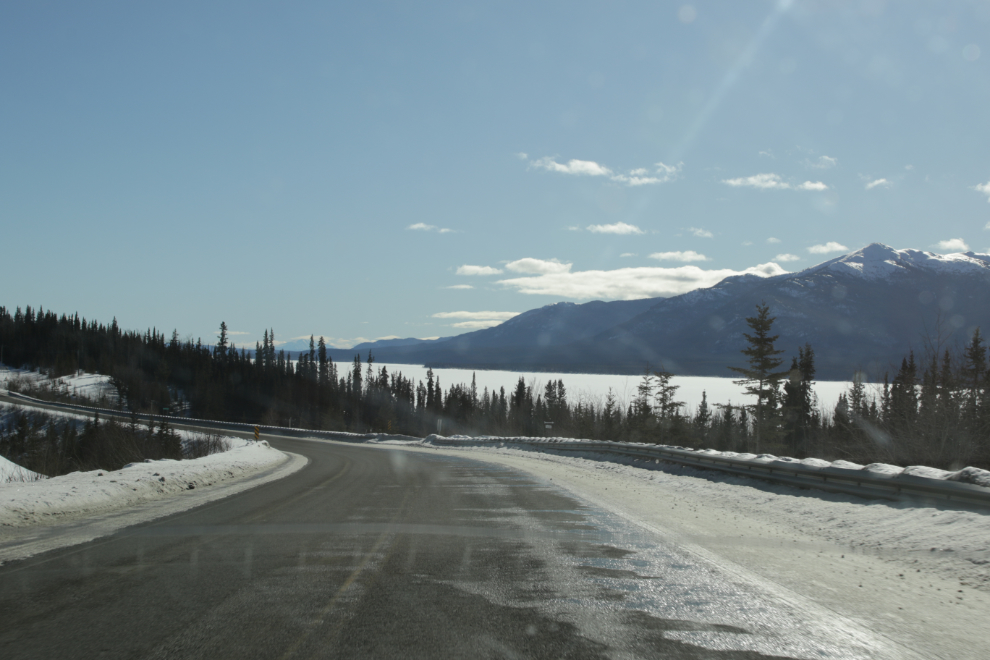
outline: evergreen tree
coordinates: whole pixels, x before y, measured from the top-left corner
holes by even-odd
[[[354,356],[352,369],[351,386],[352,396],[356,399],[360,399],[363,392],[361,363],[359,354]]]
[[[964,351],[963,362],[961,373],[962,384],[966,391],[964,406],[964,415],[968,425],[975,430],[978,426],[981,415],[981,402],[983,398],[982,390],[987,370],[986,361],[986,348],[979,327],[974,332]]]
[[[753,334],[743,333],[749,345],[741,351],[748,359],[749,367],[728,367],[744,377],[735,384],[744,385],[746,393],[757,398],[755,403],[748,407],[754,414],[753,422],[756,452],[761,451],[761,442],[773,442],[778,434],[778,411],[779,385],[782,379],[787,375],[787,371],[776,371],[784,361],[777,356],[784,352],[775,348],[775,343],[779,336],[770,334],[775,317],[771,317],[769,305],[764,302],[756,306],[757,315],[746,320]]]
[[[220,326],[220,330],[219,339],[215,351],[215,357],[221,364],[226,362],[228,346],[228,332],[226,323],[222,322]],[[116,325],[116,319],[114,319],[114,325]]]
[[[427,373],[426,396],[425,405],[426,409],[431,411],[434,409],[436,396],[434,384],[434,376],[432,368],[428,368]]]
[[[685,404],[674,399],[679,386],[670,384],[673,374],[665,370],[662,363],[660,369],[653,374],[656,384],[656,390],[654,394],[654,405],[653,410],[657,420],[657,426],[659,435],[658,440],[660,444],[665,444],[670,442],[676,435],[681,422],[680,409]]]
[[[814,396],[812,386],[816,371],[813,351],[809,343],[799,348],[798,356],[792,359],[792,365],[784,384],[784,393],[783,410],[785,439],[790,450],[796,456],[806,456],[815,413],[813,404]]]

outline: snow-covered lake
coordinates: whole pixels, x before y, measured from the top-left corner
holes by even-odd
[[[595,402],[604,399],[610,388],[624,407],[634,399],[641,376],[625,375],[470,370],[454,368],[435,368],[434,372],[444,390],[457,383],[470,384],[474,373],[479,393],[486,387],[491,391],[504,387],[507,394],[514,388],[520,376],[540,394],[549,379],[563,381],[572,404],[580,400]],[[706,392],[709,404],[730,402],[734,404],[749,403],[750,397],[743,396],[743,386],[735,385],[731,378],[684,376],[674,376],[673,384],[679,386],[676,399],[685,403],[688,411],[693,411],[702,400],[702,391]],[[820,403],[831,410],[841,393],[849,389],[851,383],[842,381],[816,381],[814,388]],[[389,373],[401,372],[405,377],[425,382],[427,369],[421,365],[380,363],[375,362],[375,369],[386,366]],[[338,370],[346,370],[350,365],[338,364]]]

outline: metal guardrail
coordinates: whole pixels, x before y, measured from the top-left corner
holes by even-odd
[[[894,475],[831,466],[821,467],[779,460],[747,459],[709,453],[705,451],[663,446],[600,441],[507,437],[503,438],[449,438],[434,435],[428,437],[434,445],[455,446],[495,446],[516,445],[551,451],[605,453],[636,459],[659,460],[702,469],[711,470],[821,491],[922,504],[933,504],[940,500],[985,508],[990,506],[990,488],[968,483],[900,474]],[[350,442],[362,442],[370,440],[423,440],[415,437],[395,434],[360,434],[268,426],[259,426],[266,433],[292,437],[317,437]],[[251,433],[256,425],[250,424],[160,415],[136,414],[137,418],[147,422],[149,417],[164,419],[177,426],[185,425]],[[132,415],[124,411],[45,401],[9,391],[7,397],[32,405],[48,406],[89,414],[96,412],[128,421]]]
[[[155,420],[168,420],[169,424],[177,427],[191,426],[249,433],[253,433],[255,426],[270,434],[293,437],[323,437],[340,441],[359,442],[378,439],[420,440],[420,438],[396,434],[379,434],[375,433],[363,434],[260,425],[250,423],[230,422],[164,415],[152,415],[145,413],[134,413],[113,409],[100,408],[68,403],[46,401],[18,393],[9,391],[0,395],[29,405],[51,407],[91,415],[98,412],[102,417],[113,417],[120,420],[129,420],[133,417],[146,423],[151,417]]]
[[[671,447],[628,443],[557,439],[514,438],[470,439],[441,438],[433,436],[431,441],[435,444],[448,446],[493,445],[520,445],[549,451],[606,453],[637,459],[659,460],[702,469],[713,470],[800,487],[864,497],[911,502],[915,504],[935,503],[939,500],[981,507],[990,507],[990,488],[968,483],[927,478],[911,475],[893,475],[832,466],[820,467],[779,460],[746,459],[707,453],[703,450],[694,450]]]

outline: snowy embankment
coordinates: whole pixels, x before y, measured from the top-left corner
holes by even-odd
[[[0,485],[12,482],[31,482],[46,478],[44,476],[35,472],[26,469],[10,461],[4,457],[0,455]]]
[[[835,469],[845,473],[860,472],[865,480],[872,476],[879,476],[896,479],[901,477],[968,484],[990,489],[990,471],[969,466],[953,472],[926,466],[912,466],[904,467],[881,463],[863,465],[843,460],[829,461],[816,458],[799,459],[768,454],[739,453],[735,452],[622,442],[610,442],[609,445],[620,450],[624,448],[645,449],[651,448],[680,450],[696,457],[722,458],[764,466],[777,467],[800,466],[813,469]],[[448,445],[452,442],[472,444],[513,444],[542,447],[549,450],[562,449],[561,444],[573,446],[583,443],[602,444],[597,441],[558,437],[465,436],[457,435],[446,437],[433,434],[424,439],[424,443]],[[600,459],[605,460],[614,460],[614,454],[601,454]]]
[[[243,478],[284,462],[286,455],[270,447],[267,442],[253,442],[229,437],[232,449],[198,459],[178,460],[165,459],[131,464],[118,471],[97,470],[73,473],[48,479],[0,484],[0,526],[9,527],[56,523],[62,520],[100,515],[151,501],[165,499],[184,492]]]
[[[451,447],[426,440],[416,443],[384,440],[381,444],[471,458],[522,470],[550,485],[564,488],[579,499],[612,512],[672,540],[702,558],[813,601],[854,618],[919,652],[922,657],[985,658],[990,651],[985,629],[990,616],[990,510],[958,508],[949,503],[926,506],[808,490],[715,471],[595,452],[555,452],[552,447],[473,445]]]
[[[54,378],[39,370],[12,369],[0,363],[0,390],[7,390],[13,384],[19,389],[40,390],[71,397],[78,400],[108,404],[116,404],[119,400],[119,395],[109,376],[79,371],[71,375]]]

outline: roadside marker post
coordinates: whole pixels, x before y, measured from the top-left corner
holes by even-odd
[[[260,436],[260,427],[258,426],[254,426],[254,438],[256,441],[259,440]]]

